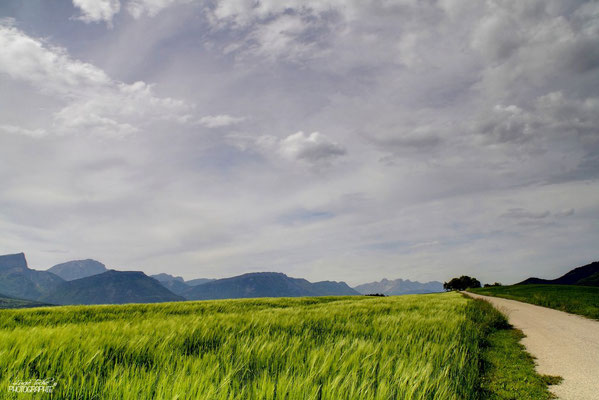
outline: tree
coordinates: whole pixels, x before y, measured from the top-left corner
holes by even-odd
[[[490,287],[503,286],[502,283],[496,282],[492,284],[485,284],[484,287]]]
[[[475,278],[463,275],[462,277],[456,278],[451,279],[450,281],[443,284],[443,288],[447,291],[456,290],[465,290],[469,288],[481,288],[481,283]]]

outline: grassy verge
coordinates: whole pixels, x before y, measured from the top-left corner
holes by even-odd
[[[512,286],[505,286],[474,289],[470,291],[480,294],[499,297],[516,300],[538,305],[584,316],[595,319],[599,319],[599,287],[576,286],[564,285],[516,285]]]
[[[522,332],[511,328],[505,317],[491,306],[488,302],[481,300],[472,300],[469,312],[469,316],[481,331],[481,353],[479,359],[479,367],[481,372],[480,395],[482,399],[502,400],[533,399],[551,399],[555,397],[548,391],[548,384],[559,384],[560,378],[540,375],[535,370],[534,361],[519,342],[523,336]]]

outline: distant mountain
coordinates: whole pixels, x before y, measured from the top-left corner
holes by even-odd
[[[282,273],[263,272],[261,273],[250,273],[229,278],[214,280],[189,289],[182,295],[191,300],[225,299],[234,298],[279,297],[325,296],[336,295],[356,295],[360,294],[352,289],[343,282],[321,282],[311,283],[304,279],[291,278]]]
[[[43,297],[42,301],[55,304],[114,304],[137,303],[148,303],[178,301],[185,299],[173,293],[164,287],[156,280],[147,276],[143,272],[131,271],[121,271],[109,270],[104,273],[62,283],[54,291]]]
[[[43,296],[47,294],[64,281],[62,278],[50,272],[33,270],[28,268],[26,259],[23,253],[4,255],[0,256],[0,292],[7,296],[21,299],[34,300],[38,300]]]
[[[47,271],[59,276],[64,280],[69,281],[103,273],[107,271],[105,265],[97,261],[90,259],[84,260],[76,260],[62,263],[52,267]]]
[[[35,301],[15,298],[7,296],[0,294],[0,309],[28,308],[32,307],[49,306],[50,304],[43,303]]]
[[[0,271],[15,268],[28,268],[27,262],[24,253],[16,253],[18,254],[0,255]]]
[[[179,276],[174,276],[169,274],[163,273],[158,273],[160,274],[151,275],[150,277],[162,282],[173,281],[185,282],[183,278]]]
[[[587,265],[573,269],[564,275],[556,279],[550,280],[532,277],[518,283],[518,285],[535,284],[549,284],[572,285],[599,286],[599,263],[597,261]]]
[[[379,282],[373,282],[360,285],[353,288],[361,294],[368,294],[381,293],[387,295],[393,295],[416,294],[442,292],[443,290],[442,282],[434,281],[423,283],[416,281],[405,280],[401,279],[391,280],[384,279]]]
[[[356,295],[361,294],[350,287],[344,282],[328,281],[322,281],[311,283],[302,279],[298,279],[298,280],[307,282],[309,285],[308,289],[315,292],[317,296],[335,296]]]
[[[161,274],[151,275],[151,277],[159,281],[161,285],[162,285],[174,293],[180,295],[191,287],[184,282],[184,280],[181,276],[173,276],[169,274],[163,273],[159,273]]]
[[[217,280],[215,279],[211,279],[201,278],[197,278],[199,279],[194,279],[184,282],[189,286],[195,286],[210,282]]]

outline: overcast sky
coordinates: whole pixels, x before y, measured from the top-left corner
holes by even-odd
[[[444,280],[467,273],[483,281],[512,283],[532,275],[550,278],[599,258],[599,1],[535,0],[71,0],[1,0],[0,13],[0,253],[26,252],[31,268],[43,269],[71,259],[94,258],[112,268],[179,275],[185,278],[224,277],[252,271],[278,271],[312,280],[343,280],[353,284],[382,279]]]

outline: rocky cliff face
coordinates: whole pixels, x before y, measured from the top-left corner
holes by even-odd
[[[27,262],[24,253],[18,253],[16,254],[4,255],[0,255],[0,270],[12,269],[13,268],[28,269]]]

